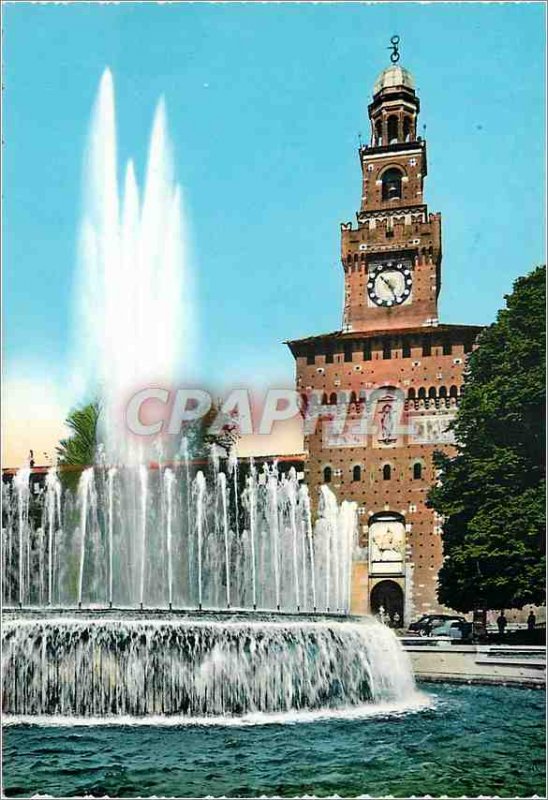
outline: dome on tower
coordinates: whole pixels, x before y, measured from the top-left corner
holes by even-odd
[[[404,68],[396,64],[393,64],[382,71],[374,84],[373,94],[376,95],[383,89],[392,88],[403,86],[413,90],[415,89],[415,83],[412,74]]]

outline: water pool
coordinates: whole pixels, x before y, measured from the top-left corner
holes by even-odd
[[[369,795],[375,797],[425,795],[456,797],[486,795],[505,797],[545,796],[545,692],[522,688],[439,684],[421,686],[433,702],[408,712],[386,712],[363,718],[335,718],[298,723],[190,726],[162,725],[71,726],[9,725],[4,728],[3,753],[4,796],[24,797],[39,793],[58,797],[80,795],[121,797],[144,796],[231,797],[316,795],[320,797]]]

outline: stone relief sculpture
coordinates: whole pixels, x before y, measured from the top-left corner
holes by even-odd
[[[370,558],[371,562],[402,562],[404,557],[405,537],[405,530],[403,524],[397,521],[389,522],[377,522],[372,524],[369,532],[370,550]]]
[[[410,420],[410,426],[412,431],[411,436],[415,443],[424,444],[454,444],[454,432],[447,429],[453,420],[455,415],[449,414],[415,417]]]

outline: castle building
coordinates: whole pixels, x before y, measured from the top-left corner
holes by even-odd
[[[358,503],[358,543],[354,554],[351,607],[354,613],[377,613],[382,609],[395,624],[405,624],[423,613],[442,611],[437,599],[437,576],[442,562],[441,521],[427,503],[428,490],[436,480],[432,457],[435,450],[452,451],[452,434],[447,429],[458,407],[467,353],[473,350],[480,326],[440,324],[437,308],[442,276],[442,215],[428,211],[423,192],[427,168],[427,143],[416,133],[420,106],[411,73],[394,62],[378,76],[368,110],[371,127],[370,144],[358,147],[362,179],[361,204],[354,223],[341,223],[341,260],[344,276],[344,304],[341,330],[287,342],[296,360],[296,384],[305,404],[321,405],[318,426],[305,434],[305,475],[313,498],[318,498],[320,485],[327,483],[339,499]]]

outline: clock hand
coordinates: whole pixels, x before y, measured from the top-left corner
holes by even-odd
[[[394,287],[391,282],[388,281],[385,277],[381,275],[381,279],[389,288],[392,293],[393,297],[396,298],[396,293]]]

